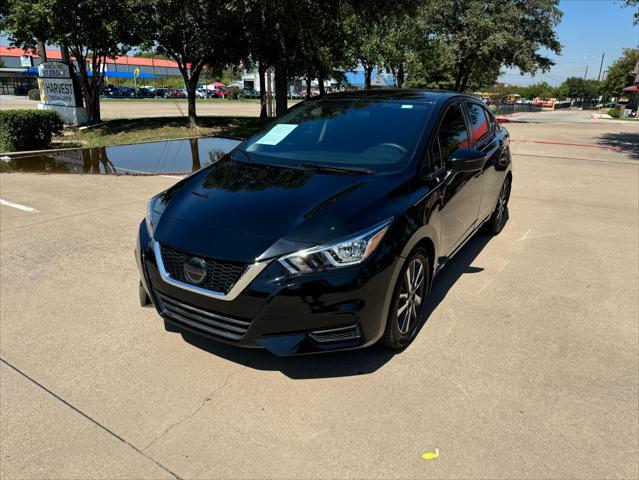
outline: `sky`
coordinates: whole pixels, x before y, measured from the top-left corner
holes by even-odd
[[[561,0],[559,7],[564,13],[557,31],[559,40],[562,45],[561,55],[550,54],[556,65],[546,74],[538,73],[534,78],[529,75],[522,76],[518,69],[503,69],[499,81],[504,83],[525,85],[545,81],[552,85],[558,85],[568,77],[575,76],[583,77],[588,66],[587,79],[598,79],[601,56],[605,52],[602,75],[614,60],[621,56],[623,48],[639,47],[639,25],[633,25],[633,9],[625,8],[619,3],[612,0]]]

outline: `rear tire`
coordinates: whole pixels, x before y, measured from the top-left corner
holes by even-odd
[[[431,275],[429,258],[425,249],[420,247],[407,259],[402,268],[396,283],[385,329],[382,339],[382,343],[391,349],[402,349],[406,347],[414,340],[424,319],[424,312],[430,285],[430,279]]]
[[[502,185],[495,209],[485,225],[485,232],[492,235],[496,235],[500,233],[504,226],[508,215],[508,203],[511,187],[511,179],[507,175]]]

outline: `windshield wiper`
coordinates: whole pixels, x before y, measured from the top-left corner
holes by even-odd
[[[301,163],[293,166],[295,167],[319,172],[336,173],[352,174],[361,175],[369,175],[375,173],[371,169],[359,167],[349,167],[333,166],[311,163]]]

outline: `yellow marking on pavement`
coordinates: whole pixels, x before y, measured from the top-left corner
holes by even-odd
[[[425,460],[430,460],[435,459],[439,457],[439,449],[437,448],[435,448],[435,453],[429,452],[422,454],[422,458]]]

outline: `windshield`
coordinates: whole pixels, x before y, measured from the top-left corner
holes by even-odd
[[[369,99],[357,100],[326,100],[304,102],[292,109],[265,130],[249,138],[241,147],[256,162],[303,167],[308,164],[337,168],[350,168],[365,169],[377,173],[396,171],[405,166],[415,149],[432,108],[430,104],[413,102]]]

